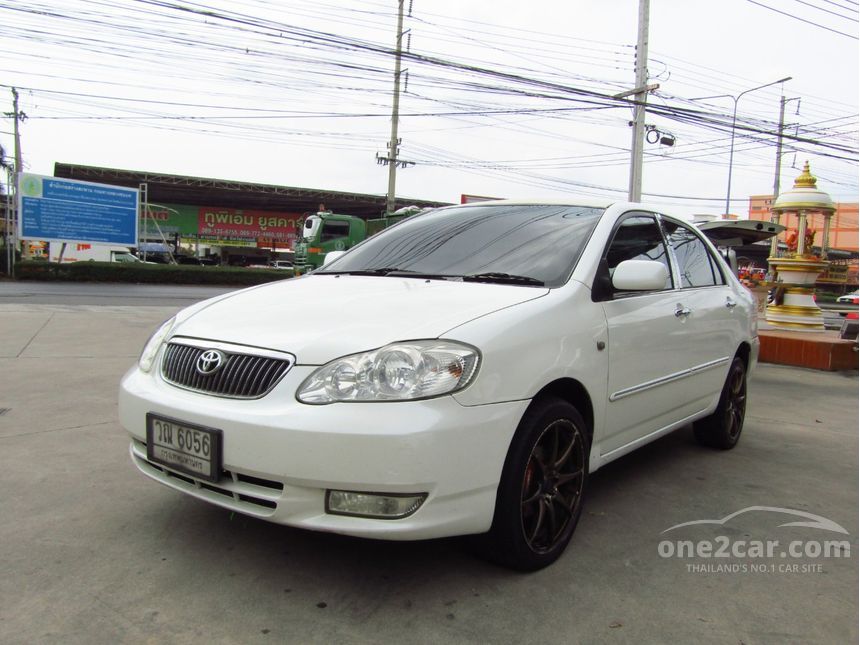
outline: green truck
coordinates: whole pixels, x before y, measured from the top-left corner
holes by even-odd
[[[376,219],[364,220],[359,217],[323,211],[307,216],[303,225],[301,239],[294,245],[294,262],[296,274],[299,275],[318,268],[323,265],[326,254],[332,251],[345,251],[378,232],[420,211],[417,207],[406,207],[386,216]]]

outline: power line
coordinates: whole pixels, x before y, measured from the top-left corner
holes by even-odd
[[[831,15],[839,17],[856,23],[859,19],[852,17],[843,15],[838,13],[816,5],[811,3],[804,0],[795,0],[795,2],[808,6]]]
[[[826,3],[849,11],[858,12],[858,8],[848,7],[840,4],[831,0],[821,0]],[[855,7],[857,7],[858,3],[851,0],[844,0]]]
[[[217,10],[211,16],[200,2],[190,5],[201,12],[177,12],[172,2],[141,2],[116,19],[103,11],[116,9],[111,2],[90,0],[84,9],[52,7],[53,19],[31,10],[34,22],[25,33],[12,20],[0,25],[0,34],[9,34],[29,44],[21,53],[0,52],[0,59],[15,60],[63,51],[70,55],[55,58],[85,81],[97,70],[122,70],[126,77],[149,68],[159,70],[160,79],[141,87],[118,83],[109,86],[127,88],[128,93],[163,91],[174,93],[178,100],[157,102],[147,97],[46,93],[36,88],[33,99],[48,107],[32,114],[48,120],[77,119],[123,123],[147,122],[147,127],[170,131],[186,131],[260,142],[289,141],[296,145],[327,139],[326,146],[357,150],[375,135],[360,133],[359,120],[372,121],[384,113],[392,48],[357,38],[251,16]],[[544,137],[546,144],[580,142],[619,155],[610,137],[587,142],[573,138],[563,129],[575,114],[577,123],[620,128],[627,123],[622,113],[636,103],[610,101],[613,83],[553,68],[543,57],[567,56],[572,52],[554,39],[540,39],[541,59],[533,59],[513,46],[516,30],[506,30],[505,46],[494,45],[502,27],[482,30],[484,47],[503,52],[509,47],[508,65],[471,59],[458,61],[424,50],[421,58],[410,58],[410,91],[405,95],[411,107],[401,114],[418,121],[438,117],[439,123],[494,128],[494,141],[501,127],[508,133]],[[652,162],[718,163],[725,146],[702,143],[702,130],[723,134],[730,131],[729,116],[716,109],[683,112],[684,97],[670,97],[665,106],[649,105],[656,123],[665,118],[674,132],[687,132],[695,147],[682,154],[649,155]],[[856,164],[856,159],[845,159],[842,154],[857,154],[849,133],[827,128],[813,130],[810,122],[801,126],[791,146],[808,154],[835,153],[834,158]],[[750,142],[742,147],[752,160],[762,158],[755,150],[769,147],[776,128],[772,120],[739,116],[738,133]],[[327,23],[347,25],[359,19],[362,25],[382,25],[376,17],[392,13],[372,11],[379,3],[363,3],[369,10],[334,9],[320,0]],[[577,41],[577,53],[594,57],[593,63],[630,57],[629,48],[608,43]],[[353,133],[339,132],[328,124],[305,130],[282,126],[291,119],[354,120]],[[296,0],[303,14],[312,16],[321,6]],[[191,103],[178,94],[184,90],[208,99]],[[308,109],[309,98],[338,108]],[[262,11],[266,3],[236,2],[230,8],[259,6]],[[251,107],[243,104],[251,87],[258,96]],[[243,16],[243,20],[221,22],[220,13]],[[76,51],[98,52],[97,65]],[[444,20],[432,20],[436,35],[445,30]],[[354,109],[342,109],[346,90]],[[15,2],[16,6],[38,10],[39,6]],[[716,71],[726,85],[732,76]],[[592,190],[610,188],[594,182]],[[457,42],[453,36],[437,42]],[[197,77],[205,84],[187,83]]]
[[[748,2],[802,22],[825,30],[834,33],[851,38],[855,40],[860,40],[856,35],[845,33],[820,24],[780,10],[761,3],[756,0],[747,0]]]

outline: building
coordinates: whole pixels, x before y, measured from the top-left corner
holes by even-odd
[[[828,273],[819,280],[820,285],[830,283],[853,286],[858,284],[858,202],[849,203],[836,203],[836,209],[831,219],[828,245],[831,250],[829,256],[834,265]],[[749,205],[749,219],[770,221],[773,195],[750,196]],[[823,240],[824,219],[821,215],[808,218],[807,229],[815,233],[813,245],[819,248]],[[784,243],[787,235],[798,229],[798,217],[790,213],[780,217],[780,223],[787,228],[779,237],[779,241]]]
[[[853,252],[858,252],[858,209],[858,202],[848,203],[836,203],[836,210],[831,220],[829,243],[829,248]],[[749,197],[749,219],[769,221],[771,216],[771,207],[773,200],[773,195],[759,195]],[[817,217],[808,222],[808,228],[815,231],[815,245],[819,246],[822,240],[824,222],[822,217]],[[780,223],[787,227],[786,231],[779,237],[783,242],[786,234],[798,226],[797,217],[790,214],[780,219]]]
[[[141,222],[139,233],[141,243],[169,241],[178,250],[195,255],[218,254],[223,261],[258,259],[275,259],[279,254],[289,252],[301,234],[302,224],[306,215],[323,209],[367,219],[379,217],[386,208],[386,196],[335,191],[323,188],[304,188],[120,169],[86,166],[57,162],[54,169],[54,177],[145,189],[141,192]],[[397,197],[394,208],[409,206],[428,207],[448,205],[442,202]]]

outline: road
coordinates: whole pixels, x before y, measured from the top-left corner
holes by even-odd
[[[0,641],[5,644],[226,643],[615,643],[841,643],[858,641],[858,372],[828,373],[762,364],[752,378],[745,432],[736,450],[721,453],[698,446],[687,427],[605,467],[591,477],[585,512],[568,551],[550,568],[525,576],[486,563],[455,540],[391,543],[300,531],[236,515],[179,494],[145,478],[129,463],[127,438],[116,418],[116,385],[155,326],[193,298],[210,294],[190,288],[146,288],[133,295],[148,306],[93,305],[100,294],[71,288],[91,304],[0,303],[0,571]],[[750,554],[755,542],[799,543],[814,547],[827,540],[847,542],[829,556],[782,557]],[[724,539],[744,556],[667,555],[666,544],[720,547]],[[789,524],[810,521],[809,514],[830,521],[848,533]],[[724,522],[672,529],[677,525],[706,519]]]
[[[107,283],[14,281],[3,280],[0,283],[0,304],[47,304],[109,306],[186,306],[203,299],[216,296],[237,289],[232,287],[181,285],[155,285]]]

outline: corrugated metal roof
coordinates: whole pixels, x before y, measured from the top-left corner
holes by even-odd
[[[56,177],[131,187],[136,187],[143,183],[147,184],[148,198],[151,202],[266,210],[286,212],[318,212],[321,203],[327,209],[335,212],[369,218],[381,216],[385,208],[386,195],[352,193],[313,188],[304,188],[159,173],[155,172],[97,167],[56,162],[54,172]],[[423,207],[449,205],[444,202],[405,198],[396,199],[396,208],[413,205]]]

